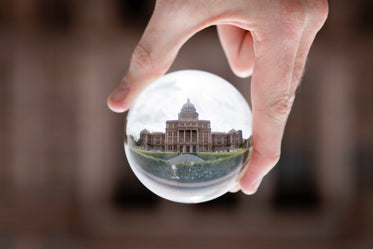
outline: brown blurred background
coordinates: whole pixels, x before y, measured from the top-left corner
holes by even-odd
[[[330,1],[330,13],[326,24],[319,34],[311,50],[305,74],[286,131],[283,143],[283,155],[278,165],[264,180],[256,195],[229,194],[208,203],[195,205],[176,204],[157,197],[140,184],[129,168],[124,154],[122,142],[125,115],[113,114],[106,106],[106,98],[124,74],[128,66],[131,54],[151,14],[154,2],[149,0],[0,0],[0,249],[12,249],[151,248],[343,248],[366,249],[373,247],[373,1]],[[229,68],[219,43],[215,28],[211,27],[192,38],[182,49],[171,70],[186,69],[199,69],[218,74],[234,84],[249,99],[249,80],[236,78]]]

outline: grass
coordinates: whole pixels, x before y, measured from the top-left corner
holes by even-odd
[[[242,162],[246,160],[248,156],[248,149],[242,149],[231,152],[205,152],[189,153],[199,157],[205,161],[191,162],[184,162],[176,164],[176,174],[179,178],[175,180],[175,172],[172,170],[171,165],[167,160],[168,160],[180,154],[176,152],[156,152],[143,150],[132,147],[131,149],[138,164],[147,172],[155,176],[174,181],[186,183],[203,182],[216,179],[224,176],[235,170],[236,168],[241,166]]]

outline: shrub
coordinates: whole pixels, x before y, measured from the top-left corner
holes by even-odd
[[[175,176],[173,169],[172,171],[171,164],[166,160],[175,157],[179,154],[175,152],[159,152],[147,151],[135,148],[130,148],[138,165],[144,170],[152,175],[174,181],[185,183],[191,183],[208,181],[220,178],[230,173],[240,166],[243,161],[248,157],[248,149],[244,149],[232,152],[228,152],[212,153],[208,152],[190,153],[196,155],[205,160],[206,161],[182,162],[176,164],[176,175],[180,178],[176,179]]]
[[[221,158],[225,158],[233,156],[241,153],[243,151],[239,150],[238,151],[226,152],[200,152],[196,153],[196,155],[205,161],[221,159]]]
[[[133,151],[134,158],[139,166],[144,170],[149,173],[155,176],[168,179],[174,176],[171,166],[169,162],[165,160],[150,156],[142,150],[131,148],[132,153]]]
[[[174,157],[178,156],[178,152],[163,152],[149,151],[133,148],[133,150],[137,151],[137,152],[142,154],[145,155],[160,159],[167,160],[168,160]]]
[[[248,151],[249,150],[242,150],[235,152],[230,152],[230,157],[221,158],[216,160],[205,161],[191,162],[185,162],[176,164],[177,169],[176,173],[179,178],[179,181],[188,183],[195,182],[202,182],[216,179],[224,176],[230,173],[234,170],[239,166],[240,166]]]

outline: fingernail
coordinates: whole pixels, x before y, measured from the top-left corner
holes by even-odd
[[[253,193],[255,193],[260,185],[262,181],[263,178],[261,178],[259,179],[252,184],[250,188],[252,189]]]
[[[130,88],[127,86],[119,86],[119,87],[115,89],[112,93],[110,97],[112,101],[118,102],[119,101],[124,99],[129,91]]]
[[[229,190],[229,192],[234,193],[238,192],[240,189],[240,185],[238,182],[233,188]]]
[[[259,187],[261,183],[263,178],[261,178],[255,181],[250,185],[248,189],[243,190],[244,193],[250,195],[255,194],[253,193],[257,193],[256,192]]]

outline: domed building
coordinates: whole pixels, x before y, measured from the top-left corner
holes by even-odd
[[[189,152],[203,152],[226,151],[237,149],[243,143],[242,133],[241,129],[237,131],[233,129],[227,133],[223,132],[211,132],[211,125],[209,120],[199,120],[199,115],[194,105],[188,100],[182,107],[177,120],[170,120],[166,121],[166,126],[165,133],[159,132],[150,132],[145,129],[140,133],[141,148],[147,150],[188,153]]]
[[[180,113],[178,115],[178,120],[198,120],[198,118],[199,114],[197,112],[195,107],[190,101],[190,99],[187,99],[187,103],[184,104],[182,108]]]

